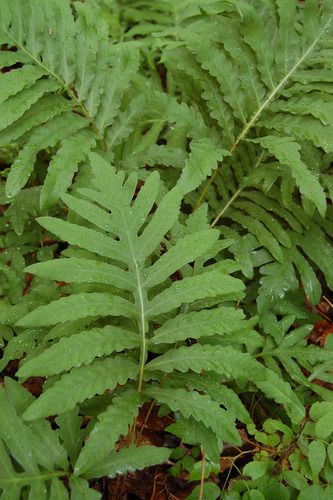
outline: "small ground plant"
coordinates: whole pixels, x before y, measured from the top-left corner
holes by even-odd
[[[1,177],[0,330],[2,383],[0,387],[0,498],[18,500],[123,498],[128,479],[148,472],[153,480],[135,498],[169,498],[170,484],[177,485],[174,497],[194,500],[331,499],[333,495],[333,347],[329,334],[332,328],[333,190],[333,8],[331,0],[184,0],[140,1],[0,0],[0,155]],[[320,333],[318,320],[324,316],[325,332]]]

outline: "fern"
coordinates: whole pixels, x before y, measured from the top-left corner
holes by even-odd
[[[20,141],[22,147],[10,171],[6,185],[7,196],[13,197],[24,187],[32,173],[38,153],[49,148],[57,148],[48,166],[48,172],[42,188],[40,201],[42,208],[49,208],[70,185],[79,165],[85,160],[88,153],[99,145],[103,149],[107,148],[105,141],[106,135],[121,107],[122,100],[131,84],[139,65],[139,53],[125,44],[113,45],[109,42],[107,26],[97,5],[91,5],[75,2],[75,17],[68,1],[58,0],[50,5],[38,0],[12,3],[2,0],[1,7],[0,41],[9,48],[1,51],[0,61],[1,67],[11,70],[1,74],[1,94],[2,112],[0,144],[8,144],[14,141]]]
[[[332,1],[236,0],[227,1],[185,0],[87,1],[0,0],[0,156],[1,176],[8,179],[1,189],[0,317],[1,369],[10,361],[19,359],[18,381],[44,376],[43,393],[35,399],[15,381],[7,379],[1,391],[0,460],[0,493],[5,498],[99,498],[88,482],[102,476],[114,476],[178,458],[168,448],[147,445],[139,426],[143,405],[148,405],[147,421],[154,404],[162,414],[172,413],[174,421],[166,430],[203,453],[189,472],[190,481],[208,474],[224,459],[231,463],[221,498],[310,498],[331,493],[333,453],[331,448],[332,380],[330,341],[324,349],[307,344],[316,316],[304,307],[304,293],[311,304],[318,304],[324,286],[332,289],[332,104]],[[189,498],[217,496],[217,485],[201,482]],[[255,449],[242,448],[248,434],[254,436]],[[253,459],[239,471],[237,457]],[[229,480],[234,465],[240,477]],[[241,455],[228,457],[230,446]]]
[[[69,465],[65,449],[61,445],[57,436],[51,429],[50,424],[45,421],[40,421],[31,427],[22,421],[21,414],[34,398],[14,381],[9,379],[6,382],[6,389],[0,388],[1,407],[0,456],[1,465],[0,480],[0,489],[4,498],[9,497],[16,499],[22,498],[21,494],[29,488],[29,496],[36,498],[49,498],[57,493],[62,498],[68,498],[67,490],[60,480],[67,475]]]
[[[323,272],[329,285],[333,280],[328,266],[310,248],[315,235],[323,242],[331,259],[331,247],[324,243],[332,234],[323,219],[326,212],[326,198],[330,197],[326,182],[332,149],[330,135],[331,119],[325,111],[331,100],[329,88],[318,93],[315,86],[323,82],[331,82],[329,51],[333,16],[330,2],[285,3],[277,1],[268,6],[263,2],[234,2],[234,12],[225,13],[220,9],[221,14],[192,19],[176,28],[159,34],[165,38],[162,58],[185,99],[195,100],[211,127],[221,129],[221,144],[229,150],[232,156],[223,160],[223,166],[217,170],[194,204],[198,205],[206,194],[214,215],[213,226],[219,225],[223,234],[236,238],[237,242],[230,250],[242,261],[243,271],[250,279],[253,275],[253,267],[260,267],[263,275],[269,270],[269,261],[274,262],[275,267],[291,262],[290,272],[301,281],[310,300],[315,304],[320,298],[320,286],[314,272],[319,269]],[[268,252],[262,262],[246,255],[244,237],[251,233],[251,251],[264,249]],[[187,92],[188,78],[196,88],[195,95]],[[170,41],[175,36],[180,40],[175,49]],[[236,231],[232,233],[221,223],[232,227]],[[331,219],[331,211],[329,207],[326,218]]]
[[[235,426],[236,412],[221,409],[212,392],[208,395],[198,393],[195,386],[186,390],[173,387],[164,389],[156,386],[155,381],[162,381],[163,373],[199,372],[203,369],[218,374],[220,382],[247,379],[249,371],[254,382],[265,378],[263,367],[250,354],[242,353],[236,341],[235,348],[198,343],[190,347],[185,346],[174,349],[168,343],[156,359],[146,362],[149,348],[161,342],[160,330],[172,331],[181,320],[183,332],[182,337],[170,338],[168,342],[184,342],[193,328],[193,318],[203,316],[208,327],[200,331],[201,336],[223,336],[244,328],[252,329],[235,307],[219,305],[225,301],[235,301],[243,296],[242,282],[227,273],[234,267],[217,263],[202,267],[211,248],[213,256],[219,250],[218,231],[212,229],[190,232],[176,239],[165,254],[158,256],[160,242],[175,225],[179,216],[180,202],[185,192],[200,182],[203,174],[189,175],[196,157],[194,151],[192,159],[185,168],[179,181],[160,201],[152,214],[147,217],[157,199],[160,183],[158,175],[150,174],[137,196],[133,198],[138,179],[133,173],[126,180],[122,172],[117,172],[99,156],[91,155],[91,164],[94,175],[90,188],[79,188],[76,195],[63,195],[71,210],[80,215],[81,224],[46,217],[39,220],[42,225],[71,243],[88,251],[89,259],[77,256],[74,247],[70,257],[29,266],[29,272],[45,277],[80,284],[79,291],[37,308],[17,322],[20,327],[45,327],[63,323],[72,324],[87,317],[86,329],[67,333],[44,351],[33,356],[23,364],[18,372],[19,377],[60,375],[25,412],[23,416],[27,421],[73,409],[76,405],[108,389],[112,393],[118,384],[137,389],[137,396],[132,392],[111,398],[109,406],[99,415],[88,442],[78,457],[76,469],[90,477],[95,466],[93,460],[94,450],[98,449],[101,459],[111,451],[120,434],[124,434],[136,415],[140,401],[151,400],[166,404],[172,411],[179,411],[186,419],[189,415],[212,431],[220,440],[240,443]],[[188,275],[180,281],[172,282],[169,277],[180,268]],[[239,319],[221,328],[215,318],[222,316]],[[113,423],[107,441],[104,436],[111,418]],[[211,306],[205,307],[200,301],[210,299]],[[179,308],[185,310],[181,316],[174,315]],[[156,321],[161,325],[155,333],[153,325]],[[189,263],[194,261],[198,264],[192,271]],[[126,420],[120,408],[126,406]],[[103,316],[108,325],[101,327]],[[89,291],[90,284],[95,283],[93,291]],[[86,385],[79,384],[82,379],[87,381]],[[89,227],[83,224],[84,219],[89,222]],[[204,258],[199,266],[199,257]]]

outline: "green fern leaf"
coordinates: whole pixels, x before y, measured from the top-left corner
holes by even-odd
[[[9,144],[25,134],[25,133],[30,131],[34,127],[43,124],[44,121],[51,121],[54,117],[70,110],[70,103],[63,97],[56,95],[48,95],[43,97],[32,107],[27,111],[11,125],[5,129],[0,131],[0,144]]]
[[[202,391],[209,395],[213,399],[225,407],[229,414],[232,414],[234,418],[244,423],[249,424],[253,422],[248,412],[240,399],[235,392],[224,384],[222,384],[223,376],[222,377],[216,373],[210,372],[205,373],[204,378],[201,374],[191,373],[192,372],[184,374],[175,373],[170,375],[167,380],[167,384],[170,388],[175,387],[183,388],[185,386],[192,390]]]
[[[0,130],[6,129],[23,115],[27,111],[31,108],[31,106],[35,103],[45,94],[52,92],[56,92],[59,86],[56,82],[42,79],[37,81],[37,82],[34,86],[30,87],[23,92],[21,92],[6,100],[2,105],[2,115],[1,119]]]
[[[119,247],[119,243],[107,237],[103,234],[95,230],[74,224],[50,217],[41,217],[37,219],[40,224],[48,230],[62,239],[74,245],[80,246],[82,248],[98,254],[102,256],[117,260],[123,261],[124,257]]]
[[[24,492],[28,492],[32,498],[51,498],[55,491],[59,492],[59,498],[67,499],[68,495],[65,489],[61,487],[62,483],[57,478],[68,476],[66,459],[55,465],[53,458],[59,447],[64,458],[64,449],[60,447],[55,432],[51,430],[49,422],[45,421],[35,422],[33,426],[25,423],[20,418],[18,408],[26,406],[34,397],[12,380],[7,380],[5,387],[0,387],[0,396],[2,412],[0,418],[1,422],[0,439],[0,489],[2,498],[10,498],[19,500]]]
[[[37,68],[31,65],[27,65],[18,71],[19,72],[15,71],[7,73],[1,73],[0,84],[1,82],[0,100],[0,104],[4,104],[7,99],[11,96],[15,95],[26,87],[31,87],[38,79],[42,77],[45,73],[42,68]],[[18,78],[18,72],[21,77]]]
[[[219,237],[218,231],[210,230],[201,231],[188,235],[181,239],[163,255],[161,257],[147,272],[147,277],[145,283],[145,287],[152,287],[158,285],[164,281],[177,270],[182,268],[188,263],[194,261],[200,256],[205,254],[213,245]]]
[[[178,307],[184,303],[189,303],[202,298],[220,296],[225,300],[236,300],[242,298],[244,287],[243,283],[235,278],[226,275],[222,272],[215,270],[196,276],[185,278],[181,281],[173,284],[166,290],[162,292],[158,295],[150,302],[150,306],[147,311],[148,317],[154,317]]]
[[[65,412],[74,408],[76,404],[94,396],[96,394],[102,394],[105,390],[115,388],[118,384],[122,384],[126,383],[128,379],[136,378],[138,370],[137,364],[125,358],[117,357],[94,361],[91,365],[78,368],[73,368],[69,373],[65,374],[50,388],[37,399],[24,413],[23,418],[27,420],[34,420],[42,417]],[[82,385],[82,380],[87,380],[86,384]]]
[[[44,182],[41,192],[40,202],[42,210],[46,209],[55,204],[59,199],[61,194],[64,193],[71,184],[74,175],[78,169],[78,164],[85,159],[90,150],[94,148],[96,144],[96,139],[93,133],[87,130],[82,130],[74,134],[68,139],[63,140],[60,147],[50,163],[48,169],[48,173]]]
[[[97,491],[90,488],[88,481],[87,481],[80,477],[71,476],[69,483],[71,491],[71,500],[98,500],[102,497]]]
[[[74,257],[69,258],[49,261],[31,265],[26,268],[26,271],[37,275],[38,276],[60,281],[66,281],[76,283],[89,283],[93,282],[106,284],[115,286],[122,289],[132,291],[134,287],[130,277],[127,273],[118,267],[104,262],[96,260]]]
[[[202,422],[195,421],[191,416],[185,419],[181,418],[166,428],[167,431],[175,435],[181,439],[183,443],[202,446],[207,453],[208,456],[211,461],[216,463],[219,461],[222,444],[218,440],[210,428],[206,427]]]
[[[76,115],[65,114],[54,118],[47,127],[42,128],[32,132],[29,139],[26,144],[21,150],[9,173],[7,180],[6,189],[7,197],[14,197],[26,183],[32,172],[37,154],[40,150],[53,146],[67,135],[78,131],[87,125],[87,120]]]
[[[138,394],[133,391],[129,391],[114,399],[105,411],[99,414],[98,419],[87,441],[76,462],[74,472],[77,475],[83,475],[93,467],[96,461],[97,455],[99,462],[111,452],[115,443],[121,435],[127,435],[129,427],[138,413],[139,399]]]
[[[324,191],[316,177],[308,170],[305,164],[301,161],[299,153],[300,147],[297,143],[285,137],[269,136],[260,138],[259,141],[262,146],[270,151],[282,164],[287,166],[290,168],[302,195],[313,202],[320,214],[324,217],[326,209],[326,199]]]
[[[26,362],[17,373],[19,377],[26,378],[33,376],[46,376],[63,372],[75,367],[91,363],[95,358],[111,354],[114,352],[120,352],[126,349],[131,349],[139,346],[139,340],[137,334],[128,330],[114,326],[107,326],[103,328],[97,328],[82,332],[60,339],[60,341],[52,346],[37,357]]]
[[[19,1],[12,4],[2,0],[1,4],[2,18],[0,24],[0,36],[2,43],[17,50],[17,56],[4,55],[2,64],[10,64],[7,72],[1,74],[0,102],[4,107],[3,121],[0,125],[1,132],[0,141],[11,142],[16,136],[25,145],[10,172],[7,188],[8,196],[14,196],[27,182],[33,170],[37,155],[42,150],[60,145],[60,149],[54,154],[42,193],[41,206],[47,209],[57,202],[60,194],[69,187],[79,162],[84,160],[88,152],[96,147],[96,138],[100,139],[100,145],[105,148],[105,136],[121,108],[124,98],[128,95],[130,86],[137,74],[140,61],[139,50],[124,43],[114,44],[109,40],[107,25],[99,6],[73,4],[68,0],[56,0],[49,7],[36,0]],[[49,110],[48,102],[62,104],[62,108]],[[35,126],[30,137],[22,135]],[[72,127],[72,121],[80,122],[82,126]],[[67,163],[67,167],[58,168],[61,161]],[[16,62],[21,63],[19,68],[12,67]],[[64,102],[69,112],[64,114]],[[3,52],[11,52],[4,46]],[[56,137],[54,127],[58,130]],[[61,98],[56,93],[63,94]]]
[[[217,334],[223,336],[234,336],[236,332],[247,328],[242,311],[221,306],[216,309],[193,312],[178,315],[174,318],[167,321],[154,332],[154,336],[150,341],[151,344],[172,343],[185,340],[188,338],[192,338],[196,339]]]
[[[266,369],[265,371],[266,377],[266,381],[254,381],[261,391],[269,397],[273,399],[278,403],[283,405],[292,422],[297,423],[301,422],[305,415],[305,410],[303,405],[294,392],[288,382],[284,381],[272,370]]]
[[[17,326],[46,326],[86,317],[121,315],[125,317],[136,317],[136,309],[132,303],[118,296],[102,293],[80,293],[80,294],[64,297],[44,306],[40,306],[30,313],[25,316],[17,322]]]
[[[56,422],[58,427],[57,432],[60,437],[63,444],[69,456],[71,465],[74,466],[75,463],[81,449],[83,438],[83,434],[84,432],[81,428],[82,422],[82,418],[78,414],[78,406],[73,409],[61,414],[56,418]]]
[[[183,389],[151,387],[144,390],[145,395],[165,404],[173,411],[179,411],[184,418],[193,417],[196,421],[201,422],[206,426],[211,428],[216,436],[223,441],[239,445],[241,442],[238,432],[235,428],[233,420],[225,411],[221,409],[218,403],[206,395],[201,395],[197,392],[193,391],[189,392]]]
[[[131,446],[128,448],[123,448],[118,452],[113,452],[101,463],[97,463],[87,471],[84,475],[87,479],[104,476],[114,477],[119,474],[123,474],[147,467],[167,461],[171,453],[169,449],[165,448],[160,448],[153,446],[143,446],[139,447]]]
[[[262,369],[261,365],[252,359],[250,355],[237,351],[231,347],[227,346],[215,346],[195,344],[189,347],[185,346],[169,351],[149,362],[146,367],[147,370],[159,370],[169,373],[174,370],[178,370],[183,372],[191,370],[199,373],[202,369],[219,373],[227,379],[247,379],[248,377],[260,379],[262,376]]]
[[[124,44],[117,47],[111,50],[111,59],[110,63],[112,67],[109,77],[105,85],[98,112],[96,116],[96,126],[101,133],[112,124],[120,106],[124,92],[135,75],[139,66],[140,60],[138,50],[133,47],[129,47]]]

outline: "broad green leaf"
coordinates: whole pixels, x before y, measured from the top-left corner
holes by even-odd
[[[215,346],[195,344],[191,346],[184,346],[167,352],[149,362],[146,366],[146,370],[160,370],[169,373],[175,370],[185,372],[191,370],[200,373],[202,370],[213,371],[222,375],[227,379],[237,379],[239,378],[257,380],[263,379],[264,373],[264,368],[248,354],[236,350],[230,346]]]
[[[136,314],[134,305],[126,300],[114,295],[102,293],[81,293],[79,294],[61,298],[46,305],[37,307],[35,310],[29,313],[17,322],[17,326],[44,326],[53,325],[71,320],[92,316],[116,316],[135,317]]]
[[[146,314],[150,317],[154,317],[166,312],[173,310],[183,304],[187,304],[199,299],[210,297],[220,297],[226,299],[237,300],[243,296],[244,284],[239,280],[223,273],[217,270],[208,271],[200,275],[193,276],[174,283],[167,289],[156,296],[151,300]]]
[[[327,447],[327,455],[332,466],[333,464],[333,443],[329,443]]]
[[[89,364],[96,358],[136,347],[139,347],[140,340],[138,334],[122,328],[114,326],[107,326],[103,328],[95,328],[85,331],[63,338],[57,343],[53,345],[39,355],[27,361],[17,372],[17,376],[25,379],[32,376],[48,376],[72,369],[71,368]]]
[[[71,500],[99,500],[101,497],[100,493],[90,487],[88,481],[82,478],[74,476],[70,476],[70,482]]]
[[[179,411],[184,418],[193,417],[196,421],[201,422],[206,426],[211,428],[217,437],[225,442],[240,444],[240,437],[234,423],[233,418],[228,415],[227,412],[221,409],[219,404],[206,395],[202,395],[194,391],[188,391],[181,389],[154,387],[144,389],[144,394],[150,397],[161,403],[165,404],[173,411]]]
[[[332,491],[333,491],[331,486],[329,486],[325,488],[321,485],[317,484],[312,484],[301,490],[299,496],[298,495],[298,500],[313,500],[314,498],[317,500],[329,500],[332,496]]]
[[[254,480],[258,479],[266,474],[269,468],[270,463],[262,461],[261,461],[252,461],[245,465],[244,469],[243,470],[243,474],[247,476],[250,476],[252,480]]]
[[[60,281],[65,281],[75,283],[89,283],[93,282],[111,285],[127,290],[133,291],[133,282],[128,273],[118,267],[99,261],[90,259],[71,257],[72,258],[59,259],[38,263],[27,267],[26,271],[44,278]]]
[[[317,208],[320,214],[324,217],[326,209],[326,200],[324,191],[316,177],[301,160],[299,152],[301,147],[294,141],[287,137],[267,136],[258,140],[261,145],[268,150],[284,165],[290,168],[302,195],[312,201]]]
[[[215,309],[191,312],[187,314],[179,314],[176,317],[166,321],[162,326],[155,330],[154,336],[150,341],[151,344],[172,343],[190,338],[197,339],[203,337],[215,335],[231,335],[238,331],[247,328],[243,312],[240,310],[221,306]]]
[[[96,464],[96,458],[100,461],[112,451],[115,444],[121,435],[127,435],[129,427],[138,413],[139,401],[138,394],[133,391],[128,391],[118,397],[114,398],[112,402],[105,411],[99,414],[97,421],[89,435],[84,447],[81,452],[75,465],[74,473],[77,475],[83,475]]]
[[[136,377],[138,372],[138,365],[128,359],[120,356],[116,358],[110,358],[94,361],[91,365],[72,369],[69,373],[65,374],[51,387],[44,392],[24,413],[23,418],[27,420],[34,420],[43,417],[63,413],[74,408],[76,404],[82,402],[96,394],[103,394],[105,390],[114,388],[119,384],[125,384],[128,380]],[[82,384],[82,380],[86,380],[85,384]]]
[[[199,231],[189,235],[180,240],[172,247],[151,267],[147,270],[147,278],[143,285],[147,287],[152,287],[162,282],[172,275],[176,271],[181,268],[186,264],[194,261],[199,257],[204,255],[213,245],[217,240],[219,236],[219,232],[216,230],[209,230],[205,231]]]
[[[41,210],[49,208],[58,201],[62,193],[64,193],[72,183],[73,176],[77,172],[79,164],[85,159],[87,154],[96,145],[96,139],[92,133],[88,130],[82,130],[75,133],[68,138],[63,140],[60,147],[57,152],[53,157],[49,165],[47,175],[42,188],[40,202]]]
[[[300,473],[296,471],[291,470],[287,470],[283,472],[283,477],[287,484],[297,490],[302,490],[306,488],[308,484],[306,478]]]
[[[52,500],[66,500],[69,498],[67,489],[66,488],[64,484],[60,479],[56,478],[53,478],[51,482],[50,491],[50,495],[49,499]]]
[[[275,400],[278,404],[282,404],[291,419],[293,423],[299,423],[304,418],[305,410],[301,402],[292,389],[289,383],[281,378],[273,371],[266,368],[265,373],[265,381],[253,380],[253,381],[257,386],[266,396]]]
[[[309,462],[312,472],[315,476],[319,476],[318,475],[324,466],[326,459],[326,449],[325,445],[322,441],[318,440],[314,440],[310,442],[308,452],[308,458]]]
[[[71,462],[71,465],[74,466],[82,445],[83,435],[84,432],[81,428],[82,421],[82,417],[78,415],[78,407],[73,408],[73,409],[61,414],[57,416],[56,421],[58,427],[57,432],[59,435],[67,452]]]
[[[251,490],[246,491],[242,498],[245,500],[265,500],[265,498],[263,494],[260,490],[251,489]]]
[[[331,410],[326,413],[316,422],[315,427],[316,436],[322,439],[326,439],[332,434],[333,430],[333,411]]]
[[[219,487],[214,483],[212,482],[205,482],[203,486],[203,490],[202,495],[200,498],[203,500],[214,500],[218,498],[220,498],[221,491]],[[199,498],[199,494],[201,490],[201,486],[199,485],[194,488],[194,489],[188,497],[187,495],[187,500],[198,500]]]
[[[168,448],[160,448],[153,446],[142,446],[138,447],[134,446],[130,446],[129,448],[123,448],[118,452],[114,451],[100,463],[95,462],[93,466],[86,472],[84,476],[89,479],[104,476],[114,477],[119,474],[123,475],[130,472],[157,464],[161,464],[168,460],[171,452]]]

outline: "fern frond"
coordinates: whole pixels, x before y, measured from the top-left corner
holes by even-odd
[[[36,498],[45,498],[52,491],[60,491],[65,499],[69,495],[59,479],[67,475],[68,468],[66,452],[61,446],[55,432],[51,428],[49,422],[43,421],[36,422],[32,427],[22,421],[20,414],[33,401],[34,397],[12,380],[7,379],[5,387],[0,388],[1,411],[0,450],[0,460],[1,464],[0,477],[0,486],[1,496],[19,500],[24,490],[28,489],[30,495]]]
[[[232,240],[218,241],[218,231],[208,228],[205,208],[192,215],[184,225],[179,218],[183,196],[200,184],[225,153],[207,139],[192,144],[193,149],[175,186],[162,195],[160,177],[156,172],[146,177],[143,187],[136,193],[138,178],[135,172],[126,177],[123,171],[117,171],[95,153],[90,155],[92,175],[88,187],[78,187],[72,194],[62,196],[71,210],[68,221],[47,217],[39,219],[43,226],[79,249],[68,249],[58,262],[45,262],[31,266],[29,270],[41,276],[73,283],[64,289],[65,296],[33,310],[18,322],[19,327],[56,326],[45,338],[54,339],[52,344],[25,361],[18,372],[19,377],[62,375],[47,385],[45,391],[23,414],[28,421],[70,410],[106,390],[116,390],[119,385],[137,386],[136,402],[133,406],[133,416],[140,404],[149,397],[167,405],[171,411],[180,412],[184,418],[192,417],[215,433],[219,441],[241,443],[235,423],[236,411],[242,409],[239,416],[246,422],[249,418],[235,392],[221,384],[231,380],[243,384],[249,380],[265,382],[265,368],[251,355],[262,343],[260,336],[252,330],[256,320],[245,320],[244,315],[232,302],[243,297],[244,284],[232,275],[241,267],[230,259],[218,263],[216,256],[230,246]],[[121,420],[117,397],[110,395],[102,413],[98,414],[95,426],[78,462],[78,470],[84,470],[85,477],[91,478],[96,472],[92,457],[97,446],[102,448],[106,460],[110,451],[110,474],[114,474],[113,462],[121,456],[112,450],[120,434],[125,433],[130,420]],[[188,372],[189,379],[204,369],[216,376],[210,387],[200,386],[198,381],[180,386],[172,374]],[[119,416],[122,423],[109,432],[110,442],[100,443],[112,417],[115,423]],[[170,382],[165,389],[151,384],[160,380],[164,373],[170,373]],[[190,346],[176,344],[189,338],[198,338],[203,343]],[[146,356],[151,346],[159,355],[149,363]],[[175,272],[180,273],[180,279],[173,282],[172,277]],[[277,397],[274,392],[265,386],[268,396]],[[165,245],[166,251],[161,253],[161,244]],[[84,379],[88,381],[84,386],[79,382]],[[300,404],[294,395],[293,404]],[[288,393],[281,378],[282,389]],[[249,352],[242,352],[245,345]],[[283,239],[282,229],[278,236]]]
[[[171,452],[167,448],[152,446],[139,446],[141,447],[131,446],[127,448],[123,448],[118,452],[113,451],[106,459],[99,463],[96,463],[83,475],[88,479],[104,476],[114,477],[119,474],[123,475],[123,474],[164,462],[169,458]]]
[[[70,337],[61,338],[59,342],[48,349],[39,356],[28,361],[23,365],[19,371],[19,376],[25,378],[27,373],[31,376],[37,374],[45,376],[58,373],[69,370],[72,368],[90,364],[95,358],[137,347],[139,347],[139,340],[134,332],[115,326],[106,326],[103,328],[97,328],[71,335]]]
[[[305,415],[305,410],[303,405],[293,391],[289,383],[280,378],[273,370],[266,369],[266,381],[257,381],[256,384],[263,393],[274,400],[278,403],[283,405],[291,420],[296,423],[301,422]]]
[[[179,411],[184,418],[192,417],[197,421],[202,422],[205,426],[210,427],[218,438],[226,442],[230,442],[239,445],[241,442],[240,437],[234,425],[233,421],[215,400],[206,395],[201,395],[195,391],[189,392],[183,389],[154,387],[150,387],[144,391],[147,396],[167,405],[173,411]]]
[[[226,379],[244,379],[253,377],[258,380],[261,376],[262,369],[261,365],[255,362],[250,355],[237,351],[231,347],[225,346],[214,346],[196,344],[190,347],[185,346],[169,351],[148,363],[146,369],[149,370],[159,370],[169,373],[175,370],[183,372],[191,370],[199,374],[202,369],[220,374]]]
[[[89,436],[89,438],[80,454],[76,463],[74,473],[77,475],[84,475],[89,469],[95,465],[97,455],[100,463],[106,455],[111,452],[117,439],[122,435],[127,435],[129,426],[133,423],[134,418],[138,415],[139,398],[137,393],[133,391],[129,391],[124,393],[120,396],[113,399],[113,403],[103,412],[99,414],[98,419],[94,427]]]
[[[329,69],[329,35],[332,31],[333,13],[326,3],[324,9],[310,2],[306,4],[279,2],[269,4],[260,0],[234,4],[227,14],[222,10],[217,14],[188,19],[173,30],[165,30],[165,45],[162,58],[173,78],[174,85],[178,85],[184,99],[196,102],[212,131],[221,130],[220,144],[228,147],[231,158],[225,155],[219,175],[215,174],[203,190],[194,205],[198,206],[207,195],[214,216],[213,226],[224,220],[241,236],[249,233],[254,236],[257,243],[255,250],[264,249],[270,254],[272,260],[281,263],[291,258],[296,271],[296,279],[304,279],[304,286],[312,301],[318,300],[318,284],[313,276],[317,266],[321,271],[321,265],[315,265],[298,250],[304,241],[313,241],[310,233],[299,225],[307,214],[319,221],[325,215],[327,208],[327,191],[324,176],[325,168],[318,169],[316,162],[311,160],[316,148],[321,148],[322,152],[331,152],[332,120],[329,111],[332,98],[328,83],[332,81],[332,73]],[[251,267],[249,256],[242,254],[243,269]],[[219,112],[222,106],[228,122],[222,121]],[[195,85],[195,95],[191,94],[191,85]],[[228,229],[219,226],[224,235]],[[294,236],[293,231],[300,233],[303,237]],[[254,204],[247,203],[246,198],[250,198]],[[178,40],[174,44],[170,41],[173,37]],[[309,227],[310,218],[304,225]],[[214,180],[216,190],[211,185]],[[313,105],[308,105],[310,98]]]
[[[76,404],[94,396],[96,394],[102,394],[105,390],[115,388],[118,384],[122,384],[126,383],[128,379],[136,378],[138,370],[137,364],[130,360],[125,358],[118,357],[94,361],[91,365],[78,368],[73,368],[68,374],[64,374],[57,382],[37,399],[28,409],[24,414],[25,420],[33,420],[43,416],[61,413],[74,408]],[[79,382],[83,380],[88,380],[84,386]]]
[[[11,49],[2,50],[2,65],[8,65],[9,71],[1,74],[1,89],[0,100],[3,110],[0,128],[1,132],[0,143],[5,144],[18,139],[24,146],[10,170],[6,188],[8,197],[13,197],[25,186],[33,170],[37,155],[41,151],[53,147],[58,148],[51,160],[47,177],[41,195],[41,208],[47,209],[59,200],[60,195],[71,185],[73,176],[90,151],[97,147],[97,140],[104,149],[108,129],[121,109],[123,99],[137,72],[140,60],[138,49],[123,43],[118,46],[110,44],[107,26],[97,5],[73,4],[68,0],[57,0],[49,6],[37,0],[20,1],[13,3],[2,0],[1,7],[0,40],[17,51],[15,57],[9,55]],[[19,62],[21,67],[11,67]]]
[[[253,340],[252,331],[253,322],[245,320],[243,311],[221,306],[216,309],[190,312],[186,314],[180,314],[175,317],[165,322],[162,326],[155,330],[154,335],[150,340],[150,345],[161,344],[167,344],[185,340],[189,338],[198,339],[204,337],[209,337],[215,335],[220,335],[224,338],[237,340],[242,332],[246,330],[246,334]],[[257,339],[260,345],[260,338]],[[242,341],[245,339],[242,335]]]

